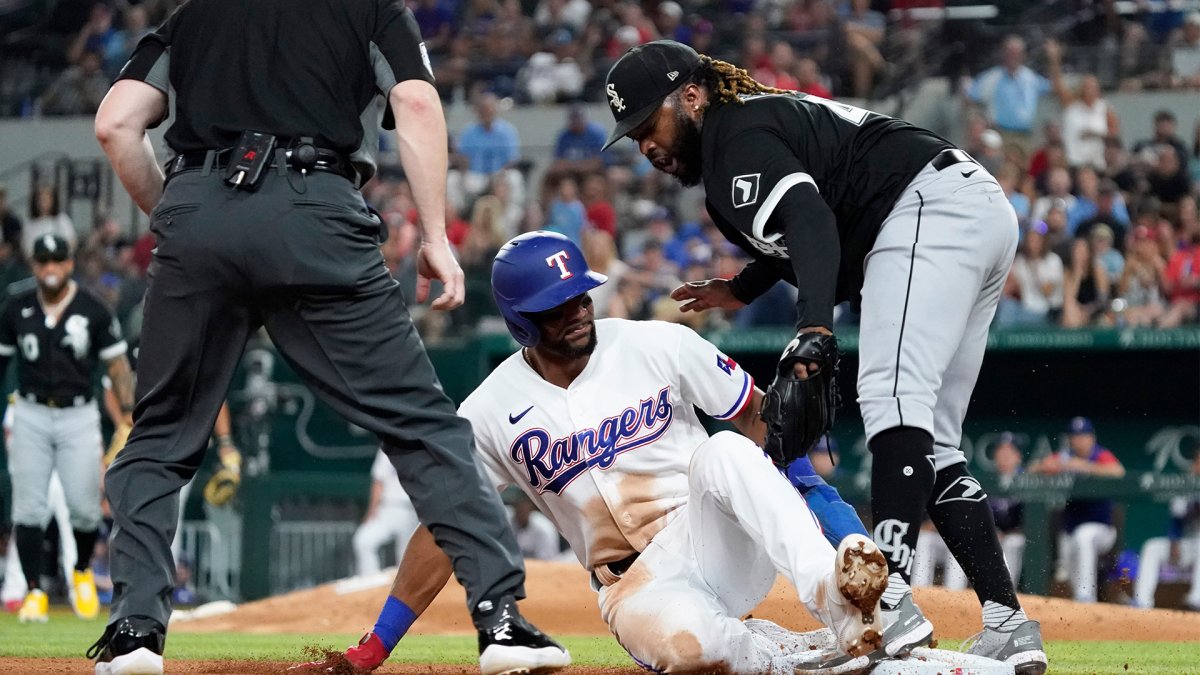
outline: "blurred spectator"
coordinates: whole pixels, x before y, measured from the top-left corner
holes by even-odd
[[[0,232],[3,243],[15,250],[20,246],[22,234],[22,221],[10,210],[7,200],[7,189],[0,185]]]
[[[101,55],[98,51],[88,50],[80,57],[78,65],[68,67],[50,85],[40,98],[41,111],[47,115],[86,115],[95,113],[101,101],[107,93],[111,83],[109,78],[101,68]]]
[[[1165,307],[1161,290],[1164,284],[1166,262],[1159,253],[1150,228],[1139,226],[1134,229],[1132,246],[1116,286],[1115,294],[1121,301],[1121,324],[1133,327],[1152,325],[1163,314]]]
[[[1175,88],[1200,89],[1200,11],[1193,11],[1187,15],[1183,25],[1168,41],[1166,55],[1167,86]]]
[[[1158,325],[1165,328],[1171,328],[1196,321],[1200,310],[1200,232],[1193,231],[1188,246],[1175,251],[1168,261],[1164,276],[1164,284],[1169,307]]]
[[[517,129],[509,122],[498,116],[499,98],[490,91],[479,94],[475,104],[476,123],[467,127],[461,132],[456,150],[465,160],[466,167],[450,171],[448,191],[464,198],[455,199],[455,203],[466,203],[485,190],[494,178],[503,177],[508,181],[515,200],[520,202],[524,197],[524,179],[516,168],[520,157],[520,143]]]
[[[587,175],[583,180],[581,197],[586,210],[587,222],[591,227],[608,233],[614,241],[617,236],[616,211],[609,198],[608,180],[604,173],[593,173]]]
[[[1099,223],[1107,224],[1120,235],[1120,247],[1124,246],[1124,235],[1128,230],[1130,220],[1127,208],[1114,182],[1109,179],[1100,180],[1096,170],[1086,166],[1076,170],[1076,200],[1068,210],[1068,230],[1076,237],[1085,237],[1090,226]]]
[[[568,177],[563,177],[558,182],[556,194],[550,202],[545,230],[562,234],[572,240],[577,245],[582,246],[583,236],[583,230],[586,223],[586,212],[578,194],[578,185],[574,178]]]
[[[604,318],[608,316],[612,306],[613,297],[621,280],[629,268],[625,263],[618,258],[615,240],[610,232],[594,228],[587,228],[584,232],[582,249],[589,267],[594,271],[608,276],[608,282],[590,291],[595,307],[596,318]]]
[[[792,46],[784,40],[777,40],[770,47],[765,64],[754,70],[752,77],[767,86],[788,90],[798,90],[799,82],[793,73],[796,69],[797,62]]]
[[[522,555],[527,559],[550,560],[558,558],[561,551],[558,532],[551,521],[538,511],[530,499],[523,492],[512,505],[512,524],[518,547]]]
[[[1004,557],[1014,585],[1018,585],[1021,574],[1026,537],[1023,533],[1023,506],[1020,501],[1011,497],[993,494],[988,497],[995,524],[998,531]],[[1019,474],[1023,473],[1023,456],[1012,433],[1004,432],[1000,437],[993,451],[993,464],[1001,487],[1008,488]]]
[[[1078,92],[1071,91],[1064,82],[1061,65],[1062,49],[1056,41],[1050,40],[1045,44],[1053,86],[1062,107],[1062,125],[1064,148],[1068,166],[1072,168],[1087,166],[1100,171],[1105,170],[1104,149],[1104,139],[1119,135],[1119,123],[1115,111],[1101,96],[1099,80],[1093,75],[1085,75],[1080,79]]]
[[[30,204],[30,218],[23,228],[22,245],[25,259],[31,258],[34,243],[39,238],[47,234],[57,235],[65,239],[74,249],[77,242],[77,232],[72,220],[60,209],[58,188],[49,186],[41,186],[34,191]]]
[[[1134,605],[1143,608],[1155,608],[1155,594],[1163,567],[1168,565],[1181,571],[1191,567],[1191,582],[1185,605],[1190,611],[1200,611],[1200,494],[1191,498],[1179,497],[1172,499],[1169,506],[1170,519],[1167,536],[1150,538],[1142,545],[1134,594]],[[1200,478],[1200,450],[1192,459],[1191,474]]]
[[[1058,578],[1072,581],[1074,599],[1079,602],[1095,602],[1097,598],[1097,559],[1111,550],[1116,540],[1117,533],[1113,523],[1113,501],[1070,498],[1063,510],[1063,531],[1059,538]],[[1033,467],[1032,472],[1053,475],[1064,473],[1098,477],[1120,478],[1125,475],[1124,467],[1113,453],[1097,443],[1094,427],[1087,417],[1075,417],[1070,421],[1067,431],[1067,445],[1060,451],[1046,456]]]
[[[805,57],[798,60],[796,66],[796,90],[811,95],[832,100],[832,94],[828,88],[826,78],[822,75],[819,65],[814,59]]]
[[[69,45],[65,56],[69,64],[80,65],[86,53],[91,52],[99,55],[101,65],[107,66],[110,61],[120,61],[114,64],[118,70],[125,62],[119,58],[125,47],[125,40],[113,26],[112,8],[106,2],[100,1],[92,5],[86,22]],[[125,53],[126,58],[130,52]]]
[[[981,73],[973,82],[967,91],[968,99],[986,108],[989,118],[1005,138],[1005,142],[1013,142],[1023,147],[1029,147],[1038,104],[1041,97],[1052,89],[1050,81],[1026,66],[1026,46],[1023,39],[1015,35],[1009,35],[1003,42],[1000,64]]]
[[[566,28],[576,35],[581,34],[587,24],[592,11],[592,4],[586,0],[541,0],[537,5],[533,15],[534,23],[540,33],[547,34],[561,28]]]
[[[611,299],[607,312],[607,316],[615,318],[621,318],[633,320],[642,320],[650,318],[650,313],[644,286],[636,275],[628,273],[621,277],[617,284],[617,291]]]
[[[1036,149],[1030,157],[1028,168],[1028,174],[1044,188],[1043,177],[1048,170],[1056,166],[1066,166],[1065,152],[1062,146],[1063,142],[1061,122],[1052,118],[1046,120],[1043,124],[1043,144]],[[1054,162],[1057,157],[1062,163]]]
[[[666,0],[659,4],[655,19],[655,23],[659,34],[662,38],[674,40],[686,44],[691,44],[693,37],[693,31],[691,26],[684,22],[684,11],[680,4],[672,0]]]
[[[1188,161],[1188,153],[1185,145],[1177,133],[1177,121],[1175,115],[1169,110],[1163,110],[1156,112],[1153,119],[1153,134],[1151,138],[1138,141],[1133,147],[1132,152],[1148,164],[1153,164],[1157,162],[1157,157],[1142,153],[1154,150],[1157,155],[1156,146],[1169,145],[1175,152],[1178,159],[1177,167],[1180,172],[1185,172]]]
[[[356,571],[360,576],[380,572],[379,548],[389,542],[394,542],[397,563],[401,560],[408,543],[419,524],[416,513],[411,500],[400,484],[395,468],[386,454],[381,449],[376,452],[371,469],[371,489],[367,511],[361,524],[354,533],[352,542],[356,560]]]
[[[1045,220],[1052,205],[1060,202],[1065,214],[1070,213],[1077,200],[1071,192],[1071,177],[1067,169],[1060,167],[1048,169],[1046,183],[1045,194],[1035,200],[1030,217],[1032,221]]]
[[[566,126],[559,132],[555,141],[554,159],[549,171],[556,174],[570,173],[579,179],[583,173],[600,171],[603,167],[602,150],[608,134],[598,123],[589,121],[586,109],[581,105],[572,105],[568,111]]]
[[[874,86],[876,76],[886,71],[888,64],[880,50],[885,36],[886,18],[879,12],[872,10],[870,0],[850,0],[842,8],[842,21],[848,55],[853,97],[865,99],[870,97]]]
[[[1128,152],[1119,138],[1106,138],[1105,143],[1105,168],[1106,173],[1124,194],[1140,194],[1148,191],[1148,184],[1145,180],[1144,172],[1137,169],[1132,161]]]
[[[535,103],[550,103],[577,100],[582,92],[586,78],[580,63],[576,60],[577,44],[569,30],[562,28],[552,33],[545,41],[545,48],[531,55],[517,75],[519,90],[528,101]]]
[[[1056,323],[1062,312],[1064,287],[1064,272],[1062,260],[1048,248],[1046,238],[1048,227],[1044,221],[1039,221],[1031,226],[1018,251],[996,313],[996,323],[1004,326],[1027,325],[1043,325]]]
[[[1099,223],[1090,228],[1087,236],[1090,242],[1094,256],[1103,267],[1110,281],[1114,284],[1120,277],[1124,267],[1124,256],[1114,248],[1114,231],[1107,224]]]
[[[1153,159],[1147,178],[1149,185],[1150,192],[1165,205],[1172,205],[1177,203],[1191,192],[1191,182],[1187,164],[1180,162],[1180,156],[1175,149],[1167,145],[1156,145],[1154,149]]]
[[[1096,256],[1090,240],[1077,238],[1073,241],[1070,251],[1070,263],[1064,276],[1064,299],[1062,325],[1068,328],[1076,328],[1090,325],[1107,310],[1112,281],[1103,262]]]
[[[515,236],[521,231],[521,227],[525,219],[526,211],[524,204],[519,200],[513,198],[513,190],[507,176],[501,175],[493,178],[489,194],[497,198],[502,206],[500,222],[505,241]]]
[[[413,3],[408,3],[419,28],[422,39],[429,54],[439,55],[448,51],[453,35],[453,16],[449,9],[439,0],[417,0]]]
[[[494,195],[485,195],[477,199],[473,206],[468,230],[462,243],[458,248],[459,260],[469,284],[473,280],[479,280],[487,286],[490,294],[490,285],[487,281],[496,255],[505,242],[510,238],[504,233],[503,218],[503,203]],[[490,307],[491,303],[485,300],[481,306],[473,306],[470,311],[474,316],[486,311],[484,307]]]

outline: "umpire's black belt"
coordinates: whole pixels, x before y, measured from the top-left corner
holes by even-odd
[[[621,577],[633,564],[639,558],[640,552],[635,552],[627,557],[617,561],[599,565],[593,568],[592,575],[595,586],[610,586],[618,581]]]
[[[231,156],[231,148],[217,150],[197,151],[179,154],[165,166],[165,173],[168,180],[173,176],[184,171],[207,169],[213,171],[225,169]],[[331,173],[341,176],[349,180],[357,187],[359,180],[359,175],[347,156],[335,151],[323,148],[317,148],[317,160],[315,165],[302,167],[293,162],[286,154],[284,160],[288,166],[297,170],[306,169]]]
[[[60,396],[43,396],[31,393],[23,393],[19,396],[27,401],[40,404],[52,408],[66,408],[82,406],[91,403],[93,399],[90,395]]]
[[[968,153],[956,148],[950,148],[942,151],[932,159],[930,163],[936,171],[941,171],[958,163],[969,162],[976,162]]]

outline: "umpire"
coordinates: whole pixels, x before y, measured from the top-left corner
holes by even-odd
[[[366,206],[357,188],[373,174],[379,124],[396,130],[400,157],[417,205],[423,237],[418,256],[417,302],[425,301],[433,278],[445,285],[432,307],[446,311],[463,303],[464,279],[443,229],[448,137],[428,58],[414,18],[400,0],[191,0],[140,42],[97,112],[96,135],[122,183],[149,219],[158,244],[151,264],[138,366],[134,426],[127,445],[107,473],[106,487],[116,525],[110,546],[114,597],[110,624],[90,652],[98,673],[160,673],[174,569],[170,546],[176,528],[179,491],[200,466],[211,429],[249,335],[263,325],[281,354],[318,394],[351,422],[377,433],[421,519],[452,559],[477,627],[507,636],[506,626],[520,619],[513,601],[523,596],[524,570],[500,501],[475,463],[471,429],[444,393],[409,316],[401,289],[388,272],[380,252],[381,220]],[[174,119],[164,138],[175,156],[160,170],[145,131],[167,118],[169,91],[175,92]]]
[[[797,334],[785,350],[762,412],[769,429],[765,448],[779,464],[808,450],[830,426],[836,406],[837,344],[832,332],[834,303],[845,300],[861,305],[858,398],[872,459],[872,515],[875,541],[887,555],[891,574],[884,597],[884,657],[903,655],[932,639],[932,626],[912,600],[909,581],[918,532],[926,511],[968,576],[981,604],[984,629],[969,652],[1006,662],[1021,675],[1041,675],[1047,666],[1039,625],[1024,614],[1006,569],[984,490],[971,475],[960,447],[962,426],[984,355],[989,325],[1014,256],[1017,237],[1016,216],[995,179],[971,157],[937,135],[899,120],[838,102],[764,86],[736,66],[704,56],[675,41],[655,41],[629,50],[609,71],[605,91],[616,123],[608,145],[628,135],[655,167],[687,184],[704,183],[707,209],[721,233],[753,258],[735,278],[691,282],[671,293],[685,311],[742,308],[781,279],[797,286]]]

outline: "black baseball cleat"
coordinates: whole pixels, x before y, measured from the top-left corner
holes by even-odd
[[[506,597],[496,603],[485,601],[480,604],[473,618],[478,631],[481,675],[508,675],[525,674],[540,675],[553,672],[569,666],[571,661],[568,651],[528,622],[519,614],[514,598]]]
[[[100,638],[87,652],[87,657],[95,660],[95,675],[162,675],[164,671],[162,654],[165,646],[165,628],[157,620],[144,616],[128,616],[110,624]]]

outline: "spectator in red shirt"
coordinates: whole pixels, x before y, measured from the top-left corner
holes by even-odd
[[[1197,320],[1200,306],[1200,232],[1192,235],[1190,245],[1175,251],[1168,261],[1164,276],[1166,293],[1170,307],[1159,322],[1160,327],[1167,328],[1176,327],[1186,322],[1193,322]]]
[[[588,222],[593,228],[608,233],[615,241],[617,237],[616,222],[616,211],[609,199],[608,194],[609,190],[608,181],[604,174],[598,173],[588,174],[584,179],[581,191],[582,200],[585,207],[585,215]]]
[[[824,85],[824,78],[816,61],[810,58],[801,58],[796,65],[796,74],[797,78],[796,89],[801,92],[827,99],[832,99],[832,95],[829,89]]]

